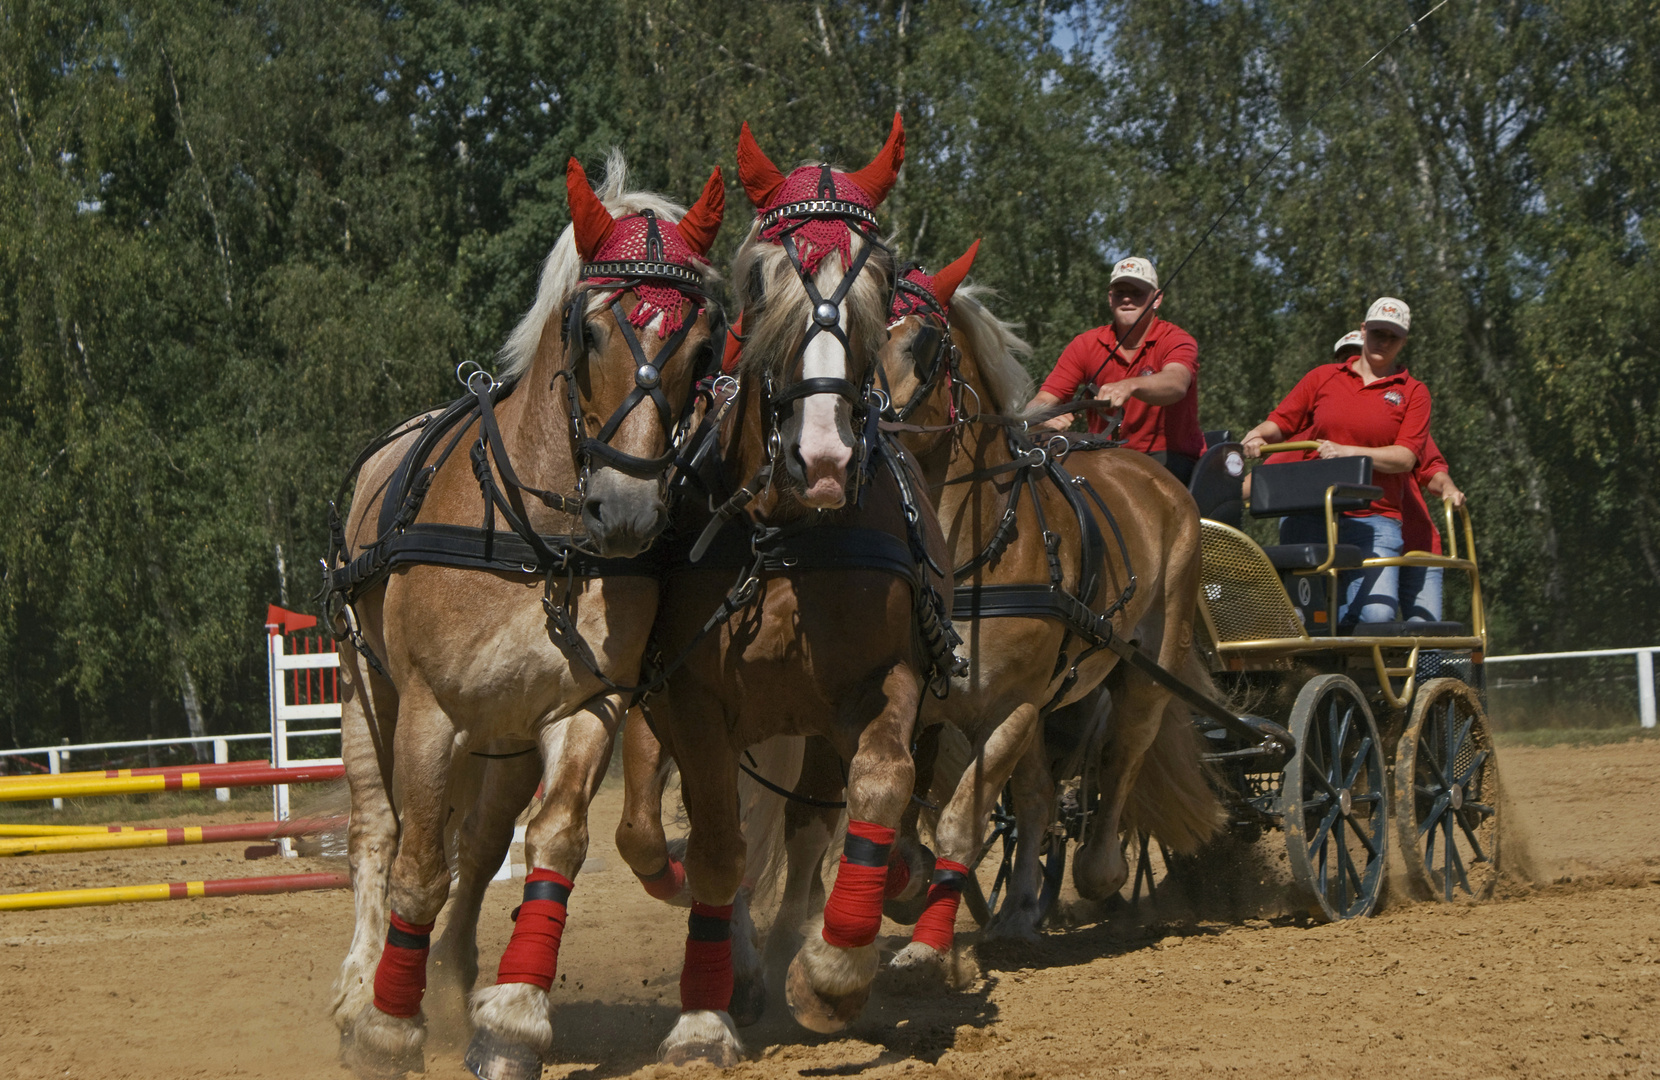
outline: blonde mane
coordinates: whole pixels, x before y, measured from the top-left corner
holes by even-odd
[[[1032,347],[1015,332],[1012,326],[991,313],[982,302],[982,297],[993,297],[996,291],[986,286],[964,284],[956,290],[950,302],[950,318],[953,329],[961,332],[979,368],[989,400],[983,403],[984,411],[1008,415],[1022,411],[1033,394],[1033,381],[1024,364],[1032,355]]]
[[[575,246],[573,226],[566,226],[544,262],[534,303],[509,336],[499,354],[501,369],[499,377],[505,381],[527,372],[536,358],[548,319],[558,318],[576,289],[582,261]],[[662,219],[676,223],[685,215],[686,208],[655,193],[627,189],[628,167],[621,149],[613,148],[607,156],[604,180],[596,190],[596,194],[609,212],[617,218],[650,210]],[[700,267],[706,281],[719,280],[712,267]],[[594,292],[589,310],[603,302],[604,292]]]
[[[740,367],[757,371],[771,367],[776,378],[780,367],[799,353],[812,309],[805,289],[782,244],[757,239],[759,219],[735,255],[733,272],[740,309],[744,314],[744,343]],[[848,339],[874,354],[886,337],[886,315],[893,268],[891,253],[880,247],[874,249],[846,297]],[[815,287],[827,298],[838,287],[846,271],[838,251],[823,258],[814,278]],[[855,232],[850,250],[855,260],[866,241]]]

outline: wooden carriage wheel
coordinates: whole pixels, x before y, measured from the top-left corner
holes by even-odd
[[[1394,810],[1398,842],[1413,886],[1420,894],[1437,899],[1485,898],[1491,894],[1498,876],[1499,842],[1499,781],[1496,758],[1485,714],[1476,693],[1458,678],[1439,678],[1427,683],[1416,693],[1410,720],[1400,740],[1396,756]]]
[[[1372,714],[1359,687],[1345,675],[1329,674],[1312,679],[1301,689],[1292,708],[1290,728],[1298,749],[1284,771],[1281,804],[1290,868],[1299,886],[1311,897],[1313,913],[1332,921],[1366,916],[1373,911],[1383,887],[1388,845],[1388,805],[1382,744]]]

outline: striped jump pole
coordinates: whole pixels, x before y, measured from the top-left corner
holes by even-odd
[[[95,825],[63,826],[24,824],[0,824],[0,838],[101,835],[113,833],[130,833],[144,830],[144,826]]]
[[[213,880],[205,880],[100,888],[90,888],[0,895],[0,911],[44,909],[197,898],[276,894],[351,887],[349,875],[341,873],[319,873]]]
[[[259,766],[248,769],[203,772],[199,769],[167,774],[109,778],[98,776],[66,779],[60,775],[50,784],[25,784],[0,786],[0,801],[35,801],[48,799],[152,793],[166,791],[193,791],[202,789],[281,785],[330,781],[344,777],[344,766],[336,764],[282,768]]]
[[[245,770],[250,768],[271,767],[270,762],[250,760],[234,762],[136,768],[96,770],[61,773],[0,776],[0,788],[19,786],[51,785],[67,779],[84,779],[93,778],[116,779],[138,776],[163,776],[194,772],[206,775]]]
[[[0,856],[59,853],[232,842],[251,839],[265,840],[314,834],[345,826],[348,818],[340,816],[307,820],[269,821],[215,825],[111,831],[98,834],[63,835],[0,840]]]

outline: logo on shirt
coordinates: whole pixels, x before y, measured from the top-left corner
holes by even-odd
[[[1403,396],[1399,391],[1393,390],[1389,390],[1384,394],[1384,399],[1390,406],[1398,406],[1402,405],[1404,400]]]

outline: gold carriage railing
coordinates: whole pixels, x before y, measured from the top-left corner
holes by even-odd
[[[1478,659],[1487,649],[1487,632],[1472,523],[1467,508],[1442,500],[1446,521],[1446,555],[1416,551],[1397,556],[1365,559],[1359,569],[1390,566],[1450,569],[1468,573],[1470,584],[1470,634],[1457,636],[1337,634],[1338,576],[1357,567],[1336,567],[1337,516],[1332,499],[1344,496],[1344,485],[1335,485],[1326,491],[1327,553],[1320,566],[1290,571],[1293,575],[1325,578],[1327,606],[1324,632],[1310,634],[1265,551],[1245,533],[1221,522],[1202,521],[1204,564],[1200,614],[1221,661],[1231,668],[1242,668],[1247,661],[1275,660],[1313,651],[1370,654],[1380,689],[1392,707],[1403,709],[1415,693],[1418,656],[1423,649],[1474,651]],[[1312,448],[1318,444],[1292,443],[1264,447],[1265,452]],[[1390,665],[1384,653],[1406,653],[1404,664]],[[1406,680],[1397,694],[1393,679]]]

